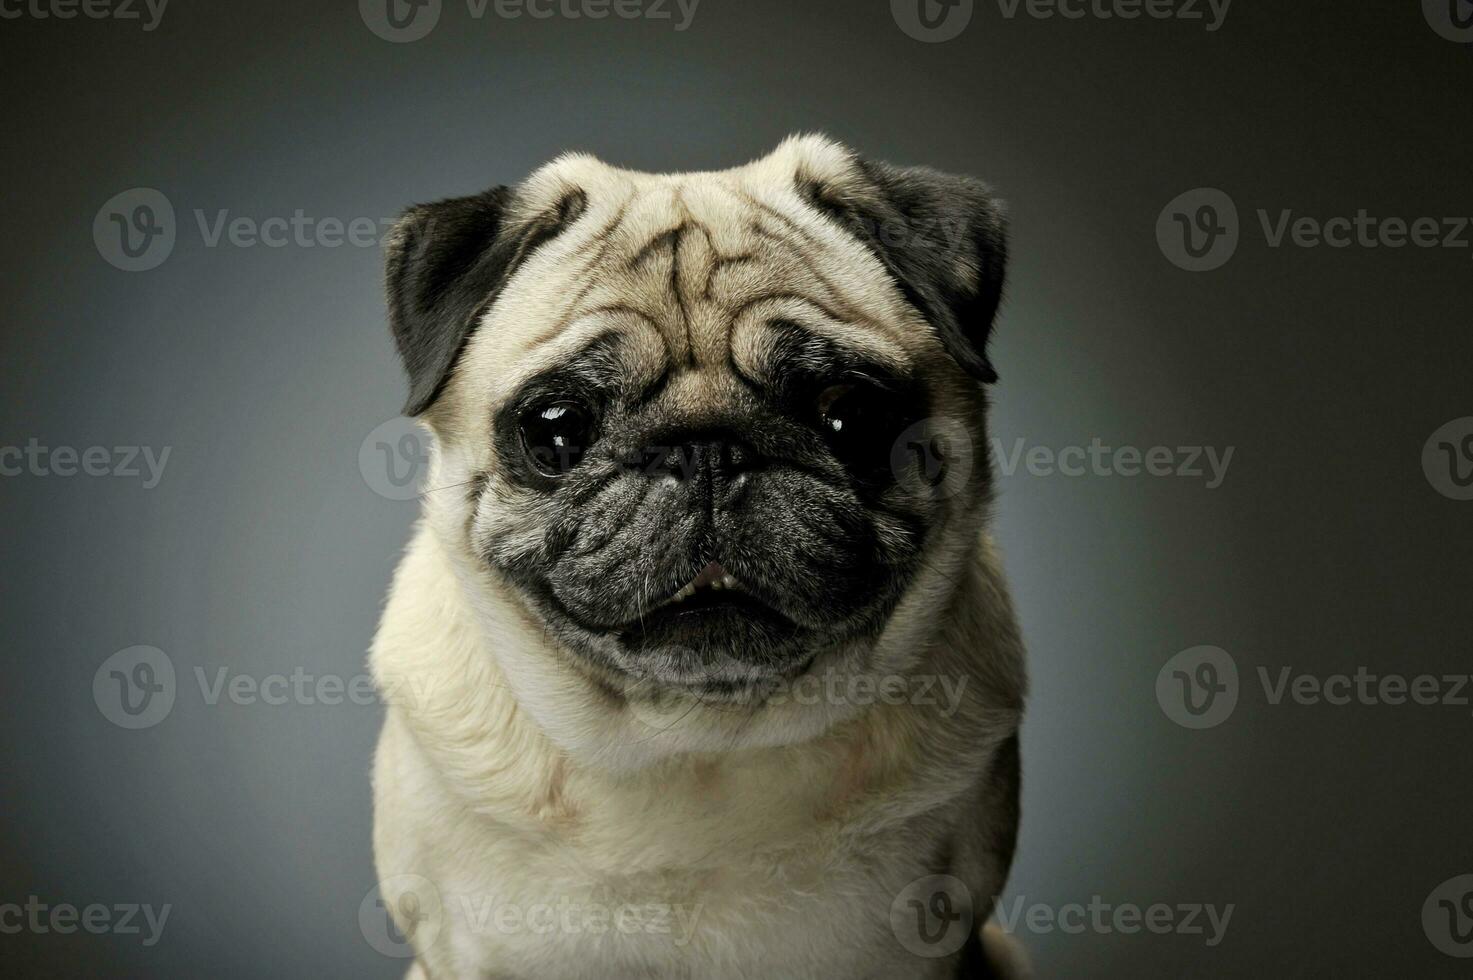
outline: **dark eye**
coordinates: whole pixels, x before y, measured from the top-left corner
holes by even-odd
[[[903,429],[901,404],[896,394],[872,384],[855,383],[831,386],[821,393],[817,404],[821,430],[837,456],[863,476],[887,468],[893,441]]]
[[[560,401],[535,407],[522,415],[520,422],[520,432],[525,453],[538,472],[550,477],[565,475],[578,465],[594,439],[594,422],[592,414],[582,405],[569,401]]]

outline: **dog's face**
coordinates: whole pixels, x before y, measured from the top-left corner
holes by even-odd
[[[390,252],[389,277],[392,323],[411,378],[410,414],[423,414],[437,435],[438,451],[429,501],[471,556],[519,594],[531,622],[604,675],[688,688],[716,697],[757,681],[799,674],[825,652],[863,648],[881,633],[922,567],[938,556],[937,533],[979,514],[988,492],[981,383],[992,379],[984,344],[998,301],[1004,258],[1000,211],[981,184],[865,163],[835,144],[804,138],[747,167],[715,174],[659,176],[619,171],[585,157],[563,158],[517,187],[415,209],[401,222]]]

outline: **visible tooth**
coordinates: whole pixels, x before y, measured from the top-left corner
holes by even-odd
[[[724,588],[724,580],[717,580],[710,583],[709,586],[712,590],[720,590]]]
[[[735,578],[729,574],[725,574],[719,583],[721,587],[734,589],[739,588],[739,584]]]

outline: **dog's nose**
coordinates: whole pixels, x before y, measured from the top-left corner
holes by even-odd
[[[703,433],[683,438],[649,452],[651,463],[647,471],[652,475],[672,478],[685,484],[692,494],[722,506],[726,504],[725,495],[742,484],[741,477],[763,465],[763,457],[746,441],[733,433]]]

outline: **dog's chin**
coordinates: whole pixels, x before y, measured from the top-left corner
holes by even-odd
[[[826,638],[748,593],[730,592],[699,595],[647,611],[626,624],[590,637],[615,660],[618,670],[638,684],[685,689],[719,699],[749,697],[753,689],[802,674],[815,657],[815,649]]]
[[[814,659],[820,638],[774,609],[748,596],[702,598],[685,604],[686,608],[656,610],[620,632],[617,642],[628,674],[651,685],[686,688],[711,698],[746,698],[755,689],[802,674]]]

